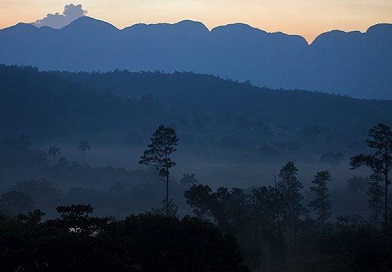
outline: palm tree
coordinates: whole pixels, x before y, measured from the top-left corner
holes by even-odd
[[[53,166],[56,162],[56,155],[59,155],[61,152],[61,148],[58,147],[56,143],[55,145],[50,147],[48,151],[48,154],[52,156],[53,156]]]
[[[85,152],[90,150],[91,149],[91,145],[90,145],[88,140],[81,140],[80,142],[79,149],[82,151],[83,155],[84,162],[86,165],[86,161]]]

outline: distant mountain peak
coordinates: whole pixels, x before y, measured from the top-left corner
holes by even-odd
[[[197,21],[189,20],[183,20],[176,23],[156,23],[152,24],[140,23],[124,28],[123,31],[130,31],[134,30],[151,29],[157,30],[158,29],[164,30],[165,29],[185,29],[188,31],[209,32],[209,29],[202,23]]]
[[[351,37],[359,37],[365,34],[359,31],[347,31],[337,30],[333,30],[328,32],[323,33],[316,37],[316,39],[310,44],[313,46],[317,46],[321,44],[327,44],[333,46],[336,41],[340,40],[345,40]]]
[[[188,20],[190,19],[184,20],[177,22],[179,23],[174,24],[174,25],[188,28],[193,29],[201,30],[210,32],[209,31],[209,30],[202,22],[190,20]]]
[[[100,20],[87,16],[82,16],[63,28],[61,29],[63,30],[76,29],[88,29],[107,30],[118,30],[116,27],[109,23],[104,21]]]
[[[233,24],[229,24],[221,26],[216,27],[211,30],[213,32],[225,30],[228,31],[244,31],[248,33],[251,32],[257,32],[267,34],[267,32],[258,28],[250,26],[250,25],[243,23],[231,23]]]
[[[370,27],[367,29],[366,33],[388,33],[388,35],[392,35],[390,33],[392,30],[392,24],[388,23],[381,23],[374,25]]]
[[[8,27],[2,30],[5,31],[16,31],[20,30],[24,31],[29,30],[33,30],[33,31],[37,29],[37,27],[29,23],[19,23],[13,26]]]

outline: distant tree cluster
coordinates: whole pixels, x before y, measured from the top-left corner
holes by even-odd
[[[261,258],[264,253],[266,258],[275,262],[281,262],[288,256],[292,257],[298,254],[300,240],[306,229],[308,212],[303,203],[303,197],[300,191],[302,184],[297,178],[297,169],[291,161],[282,167],[278,175],[279,179],[275,187],[261,187],[252,189],[250,193],[246,193],[242,189],[236,188],[229,190],[223,187],[219,188],[214,193],[208,185],[195,185],[185,192],[187,203],[193,207],[193,211],[198,218],[210,219],[216,223],[218,227],[225,232],[234,234],[243,248],[248,264],[256,269],[261,263]],[[314,183],[317,185],[312,189],[315,193],[314,198],[310,203],[318,217],[316,223],[315,230],[325,228],[331,215],[331,205],[328,199],[328,188],[327,183],[331,179],[328,171],[317,172]],[[307,235],[311,236],[311,231]],[[268,248],[263,247],[268,244]]]

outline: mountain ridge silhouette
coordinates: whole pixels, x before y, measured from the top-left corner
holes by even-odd
[[[377,24],[369,27],[366,32],[353,31],[347,32],[336,30],[320,34],[310,45],[301,35],[290,35],[280,32],[269,33],[263,30],[241,23],[219,26],[209,30],[203,23],[190,20],[184,20],[177,23],[137,24],[121,29],[106,22],[85,16],[78,19],[61,29],[53,29],[49,27],[38,28],[32,25],[22,23],[0,30],[0,63],[35,66],[42,70],[87,71],[111,71],[117,69],[124,69],[132,71],[162,71],[170,73],[177,71],[191,71],[196,73],[211,74],[225,78],[242,81],[250,80],[254,85],[288,89],[303,89],[333,93],[368,99],[392,99],[392,24]]]

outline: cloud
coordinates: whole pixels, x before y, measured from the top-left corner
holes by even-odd
[[[77,5],[71,4],[64,6],[64,10],[62,14],[58,13],[52,14],[47,14],[47,16],[42,19],[38,20],[32,24],[38,27],[47,26],[58,29],[63,27],[69,24],[73,21],[83,16],[86,16],[87,12],[87,10],[83,10],[83,8],[81,4]]]

